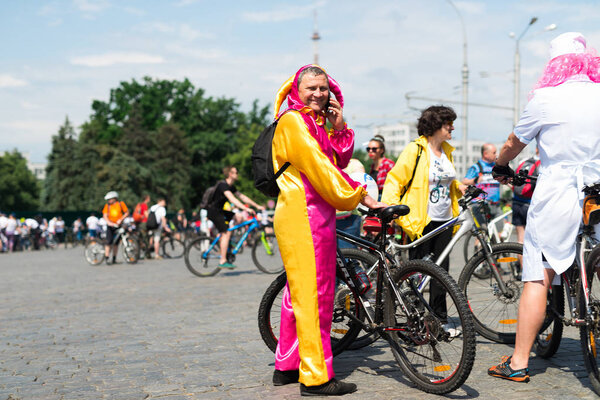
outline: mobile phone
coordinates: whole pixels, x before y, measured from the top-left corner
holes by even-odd
[[[325,106],[325,113],[329,113],[330,102],[331,98],[331,92],[328,96],[328,99]]]

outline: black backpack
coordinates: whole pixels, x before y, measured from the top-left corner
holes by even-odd
[[[150,211],[148,216],[146,224],[146,228],[151,230],[154,229],[158,228],[158,220],[157,222],[155,211]]]
[[[264,194],[270,197],[277,197],[280,191],[278,186],[276,180],[285,170],[291,164],[287,162],[275,173],[273,168],[272,147],[272,142],[279,118],[264,129],[257,139],[253,147],[251,159],[255,187]]]
[[[203,195],[200,203],[199,206],[200,209],[207,209],[210,205],[212,203],[217,186],[224,181],[218,181],[216,184],[210,187],[205,191]]]

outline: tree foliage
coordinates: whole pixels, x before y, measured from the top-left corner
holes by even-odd
[[[27,167],[27,162],[17,150],[12,151],[0,156],[0,210],[7,211],[24,211],[35,210],[39,205],[39,196],[40,188],[37,180]]]
[[[204,90],[195,88],[187,79],[180,81],[156,80],[146,77],[141,81],[121,82],[119,86],[111,90],[108,101],[93,100],[92,115],[82,126],[78,138],[68,119],[52,139],[52,151],[48,159],[47,174],[42,197],[42,206],[48,210],[96,209],[102,206],[104,194],[110,190],[117,190],[121,198],[132,208],[146,192],[154,198],[166,197],[170,209],[196,207],[204,191],[222,177],[222,168],[228,164],[235,164],[242,175],[238,185],[243,192],[261,199],[251,182],[250,152],[255,139],[267,123],[268,107],[261,108],[256,101],[248,113],[240,112],[240,106],[234,99],[206,97]]]

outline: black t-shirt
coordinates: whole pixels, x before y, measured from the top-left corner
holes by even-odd
[[[228,200],[224,194],[226,191],[230,191],[235,194],[238,191],[234,185],[229,185],[226,181],[222,181],[218,183],[218,184],[215,190],[211,204],[211,208],[218,210],[222,210],[224,205]]]

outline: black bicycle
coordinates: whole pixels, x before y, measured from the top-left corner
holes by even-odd
[[[359,251],[346,249],[337,251],[337,285],[334,300],[333,322],[331,332],[333,353],[339,354],[352,343],[361,330],[376,333],[388,342],[399,366],[408,377],[420,389],[429,393],[444,394],[454,391],[466,381],[473,366],[475,355],[475,331],[472,317],[465,297],[454,280],[443,269],[429,261],[413,260],[396,264],[393,258],[385,252],[389,222],[409,212],[408,206],[398,205],[375,212],[381,220],[381,242],[377,244],[338,230],[337,236],[365,250]],[[285,288],[285,275],[281,274],[267,290],[260,304],[258,316],[259,328],[264,341],[273,352],[276,348],[278,323],[277,312],[279,292],[276,287]],[[358,279],[357,267],[363,268],[376,264],[375,295],[364,287],[364,280]],[[427,292],[435,286],[445,307],[432,303]]]

